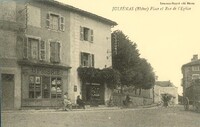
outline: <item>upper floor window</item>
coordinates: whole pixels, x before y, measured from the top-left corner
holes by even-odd
[[[192,74],[192,79],[196,80],[194,79],[200,79],[200,75],[198,74]]]
[[[50,41],[50,61],[53,63],[60,63],[60,49],[61,45],[59,41]]]
[[[192,66],[192,71],[200,71],[200,66]]]
[[[82,40],[86,41],[93,42],[94,39],[93,34],[93,30],[85,27],[80,27],[80,40],[84,41]]]
[[[45,41],[41,40],[40,38],[32,37],[27,37],[25,41],[24,42],[24,58],[36,60],[45,60],[46,58],[46,46]]]
[[[65,29],[65,18],[62,16],[58,14],[50,13],[47,14],[46,23],[47,27],[53,30],[59,31],[57,30],[64,31]]]
[[[94,54],[92,54],[81,52],[81,66],[86,67],[94,67]]]

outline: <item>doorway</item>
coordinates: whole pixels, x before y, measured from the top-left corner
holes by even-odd
[[[3,74],[1,75],[2,83],[2,108],[3,110],[14,109],[14,75],[12,74]]]
[[[83,86],[82,92],[83,94],[83,100],[87,103],[85,104],[89,104],[96,103],[97,105],[101,105],[104,104],[104,94],[105,90],[103,85],[102,84],[94,83],[85,83]]]

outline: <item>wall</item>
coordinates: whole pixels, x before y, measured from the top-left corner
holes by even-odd
[[[0,20],[12,21],[16,21],[16,2],[12,1],[0,1]]]
[[[173,100],[174,104],[178,104],[178,94],[177,89],[179,88],[175,87],[162,87],[155,85],[154,88],[154,102],[157,103],[161,101],[162,99],[161,93],[162,94],[163,94],[167,93],[172,95],[176,98]]]
[[[109,67],[112,65],[111,60],[112,60],[110,50],[111,52],[111,38],[110,40],[111,34],[111,27],[108,25],[104,24],[99,21],[91,19],[87,17],[82,16],[78,14],[70,12],[70,39],[71,53],[70,51],[71,57],[71,61],[70,65],[72,68],[70,71],[70,79],[71,85],[69,89],[72,91],[71,96],[71,98],[76,98],[77,95],[81,95],[81,84],[78,78],[77,71],[77,69],[80,65],[80,52],[85,52],[89,53],[94,54],[95,63],[94,67],[102,69],[102,68]],[[93,43],[86,41],[80,41],[80,26],[85,27],[92,29],[93,29],[94,33],[94,39]],[[73,92],[73,88],[74,88],[75,85],[78,86],[77,92]],[[108,60],[107,58],[108,55]]]
[[[137,97],[132,96],[130,95],[131,100],[132,104],[131,103],[130,107],[134,107],[146,105],[149,105],[153,103],[153,99],[151,98]],[[114,94],[113,97],[113,102],[115,106],[124,106],[123,103],[123,102],[126,98],[126,94]]]
[[[13,24],[16,24],[16,3],[12,1],[1,1],[0,4],[0,26],[1,26],[3,22],[3,26],[4,27],[0,28],[0,65],[0,77],[2,73],[3,74],[14,74],[14,107],[15,109],[19,109],[21,106],[21,70],[17,63],[16,46],[17,33],[12,27]]]
[[[58,8],[58,7],[45,4],[41,3],[33,2],[29,4],[31,5],[29,6],[35,6],[31,8],[34,8],[35,10],[39,9],[41,14],[40,22],[36,21],[38,22],[37,25],[36,26],[32,25],[31,26],[32,22],[36,22],[34,21],[30,22],[30,25],[27,26],[27,29],[25,34],[28,35],[39,37],[41,37],[41,41],[42,40],[46,41],[47,61],[50,62],[50,45],[48,41],[51,39],[52,40],[57,40],[61,42],[61,65],[68,65],[69,67],[70,61],[70,52],[69,33],[70,23],[69,12]],[[46,21],[47,14],[49,13],[50,12],[62,15],[64,18],[65,16],[65,31],[58,31],[52,30],[47,28]],[[33,18],[38,16],[34,16],[34,17],[30,19],[40,20],[36,18]],[[41,23],[41,28],[38,24],[39,23]],[[27,7],[30,8],[32,7]]]
[[[182,87],[183,85],[183,97],[185,95],[186,89],[192,85],[193,84],[192,81],[193,83],[192,75],[195,74],[199,74],[200,76],[200,71],[194,71],[192,70],[192,66],[184,66],[182,71],[183,77],[182,81],[183,79]],[[199,64],[194,65],[197,66],[199,66]]]

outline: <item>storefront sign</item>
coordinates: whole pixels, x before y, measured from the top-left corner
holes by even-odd
[[[57,69],[43,68],[32,68],[32,73],[38,74],[42,74],[53,75],[62,75],[62,71],[61,71]]]

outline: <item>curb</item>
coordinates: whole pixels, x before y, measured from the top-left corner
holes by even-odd
[[[73,109],[70,111],[63,111],[63,109],[62,108],[56,109],[33,109],[17,110],[11,110],[1,111],[1,113],[30,113],[45,112],[72,112],[87,111],[94,111],[109,110],[119,110],[134,109],[144,109],[149,108],[158,107],[158,106],[154,104],[154,105],[139,106],[134,108],[130,108],[116,107],[91,107],[84,109]]]

